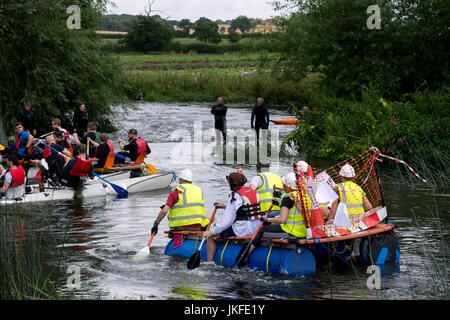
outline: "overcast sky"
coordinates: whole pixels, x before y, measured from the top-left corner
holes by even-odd
[[[202,17],[206,17],[212,20],[222,19],[223,20],[233,19],[240,15],[244,15],[251,18],[260,18],[265,19],[273,17],[278,14],[273,10],[272,0],[155,0],[152,8],[152,12],[170,20],[180,20],[185,18],[189,19],[193,22]],[[129,14],[136,15],[145,13],[144,8],[148,7],[148,0],[110,0],[117,6],[108,5],[108,14]]]

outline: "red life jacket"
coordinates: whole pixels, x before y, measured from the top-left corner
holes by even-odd
[[[107,143],[109,147],[110,151],[109,153],[112,154],[114,154],[114,147],[111,140],[107,140]]]
[[[43,153],[43,157],[46,161],[51,155],[51,150],[47,145],[44,149]]]
[[[243,198],[246,197],[250,202],[250,204],[254,204],[258,203],[257,198],[257,192],[254,190],[248,187],[243,187],[236,191],[236,192],[242,196]]]
[[[11,183],[9,187],[12,188],[17,187],[24,184],[25,182],[25,173],[21,165],[18,165],[20,166],[15,169],[12,168],[8,169],[11,173],[12,177],[12,179]]]
[[[44,149],[43,153],[43,157],[46,161],[51,155],[52,151],[49,146],[46,146]],[[58,153],[57,152],[58,156],[63,157]]]
[[[236,217],[235,221],[244,220],[254,220],[260,218],[260,206],[258,202],[257,193],[256,191],[248,187],[243,187],[235,192],[242,196],[243,200],[243,204],[237,209],[236,213]],[[250,202],[250,204],[245,202]],[[248,199],[248,201],[244,200]]]
[[[81,159],[81,157],[77,156],[77,160],[75,164],[71,170],[69,172],[70,175],[75,176],[88,176],[91,169],[92,163],[92,159],[86,160]]]
[[[25,147],[26,145],[26,141],[25,143],[21,142],[19,136],[22,134],[23,130],[22,132],[16,135],[16,145],[15,143],[16,150],[20,149],[21,147]],[[27,129],[26,132],[30,133]]]
[[[136,140],[137,149],[137,153],[138,155],[142,153],[147,151],[147,144],[145,140],[141,137]]]

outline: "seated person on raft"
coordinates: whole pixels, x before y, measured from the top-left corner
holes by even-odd
[[[283,184],[280,176],[274,173],[269,172],[270,164],[258,162],[257,167],[257,175],[252,178],[250,182],[250,187],[258,193],[261,208],[261,212],[265,212],[270,208],[272,201],[274,189],[274,185],[278,191],[283,189]],[[279,215],[279,206],[273,205],[271,212],[271,216]]]
[[[339,174],[342,178],[343,182],[336,185],[335,189],[339,192],[339,199],[335,200],[332,204],[331,208],[321,208],[323,213],[327,216],[328,220],[334,219],[339,203],[345,204],[347,208],[348,216],[359,215],[364,214],[364,212],[371,210],[372,206],[369,200],[367,199],[366,194],[355,182],[353,182],[355,175],[355,169],[349,164],[345,164],[340,170]]]
[[[136,129],[129,129],[128,134],[129,143],[125,146],[122,139],[118,137],[119,148],[122,150],[115,159],[115,163],[128,163],[135,164],[139,165],[141,163],[136,163],[136,161],[140,155],[144,153],[145,156],[151,153],[151,150],[148,145],[144,138],[138,137],[138,133]],[[133,169],[130,174],[130,177],[137,177],[142,175],[141,169]]]
[[[88,177],[92,179],[94,178],[94,172],[93,168],[92,159],[88,159],[86,154],[87,150],[87,146],[85,144],[81,144],[78,148],[79,155],[73,158],[66,163],[62,170],[62,181],[64,185],[75,188],[81,186],[83,183],[85,178]]]
[[[300,196],[297,190],[297,183],[295,173],[291,172],[282,178],[283,184],[283,188],[286,193],[281,197],[280,211],[280,215],[273,218],[269,218],[264,216],[260,219],[264,221],[264,225],[255,237],[251,245],[250,253],[259,246],[260,246],[262,237],[265,232],[276,234],[280,234],[280,238],[287,233],[298,238],[306,238],[306,229],[301,209]],[[302,198],[306,210],[311,210],[311,201],[305,193]]]
[[[114,148],[111,140],[108,139],[108,134],[103,132],[100,136],[100,144],[96,142],[89,137],[87,137],[87,140],[96,148],[95,155],[93,159],[96,163],[93,168],[103,168],[110,153],[114,154]]]
[[[15,149],[17,152],[17,156],[18,160],[20,160],[24,159],[24,157],[28,156],[28,150],[29,148],[32,144],[34,138],[29,132],[24,130],[22,123],[18,122],[15,125],[15,130],[17,134],[16,137]]]
[[[192,172],[188,169],[184,169],[179,176],[179,184],[171,191],[165,204],[162,208],[155,221],[151,230],[152,234],[158,232],[158,226],[168,213],[169,226],[171,230],[178,231],[183,230],[200,231],[206,227],[209,223],[209,219],[206,217],[203,197],[203,193],[200,187],[192,184]]]
[[[35,144],[35,148],[38,149],[43,150],[41,157],[31,160],[32,162],[41,164],[41,175],[44,181],[49,178],[54,182],[59,183],[62,177],[62,170],[65,164],[65,158],[57,153],[59,152],[63,154],[68,157],[72,156],[71,155],[70,151],[59,144],[58,145],[53,135],[50,135],[45,138],[45,143],[39,142]]]
[[[6,199],[17,199],[22,197],[25,193],[25,188],[26,176],[22,166],[18,164],[18,159],[16,153],[10,153],[7,158],[7,165],[10,169],[5,170],[5,168],[0,164],[1,175],[5,177],[3,185],[0,189],[0,193],[6,193]]]
[[[244,186],[247,181],[246,177],[242,174],[233,171],[227,178],[231,191],[226,205],[219,202],[213,203],[216,207],[226,209],[220,220],[209,230],[203,233],[203,237],[207,238],[207,262],[213,262],[216,250],[216,238],[220,237],[222,238],[238,236],[249,236],[255,233],[260,223],[259,219],[255,218],[261,214],[259,207],[259,203],[258,194],[253,189]]]
[[[138,133],[136,129],[130,129],[128,132],[129,143],[125,145],[122,139],[118,138],[119,147],[122,152],[118,153],[125,157],[129,158],[122,161],[123,162],[131,162],[131,163],[135,162],[139,155],[144,152],[148,154],[152,153],[147,143],[144,138],[138,137]],[[118,163],[122,159],[118,158]]]
[[[101,133],[97,132],[97,127],[95,122],[89,122],[87,125],[87,131],[83,137],[81,137],[75,132],[73,133],[74,141],[78,148],[81,144],[84,144],[89,145],[89,150],[86,151],[89,153],[87,153],[90,158],[94,158],[95,156],[96,146],[89,144],[90,142],[91,141],[95,141],[96,143],[100,143],[100,134]],[[91,140],[88,140],[89,137]]]

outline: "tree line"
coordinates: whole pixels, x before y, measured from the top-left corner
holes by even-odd
[[[133,26],[137,24],[138,20],[138,16],[134,15],[124,14],[119,15],[115,14],[111,14],[109,15],[103,15],[101,21],[98,26],[102,29],[100,30],[113,31],[129,32]],[[216,25],[230,25],[232,30],[237,30],[238,29],[243,32],[247,32],[249,30],[262,23],[264,19],[258,18],[251,18],[241,15],[234,19],[224,20],[208,20],[212,22]],[[163,19],[160,15],[152,15],[151,17],[162,22],[171,29],[175,26],[184,30],[179,30],[175,32],[175,37],[189,37],[189,29],[193,29],[195,24],[205,19],[201,18],[196,21],[191,21],[190,19],[172,20]]]

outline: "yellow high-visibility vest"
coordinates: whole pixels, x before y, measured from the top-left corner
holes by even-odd
[[[346,181],[342,183],[336,185],[339,192],[340,197],[340,201],[346,205],[348,210],[348,215],[359,215],[364,213],[363,196],[364,198],[365,194],[361,188],[355,183],[351,181]]]
[[[294,202],[294,206],[290,209],[288,217],[286,223],[280,225],[282,230],[299,238],[306,238],[306,228],[304,222],[303,216],[301,212],[301,206],[299,198],[299,195],[297,191],[294,191],[283,195],[282,200],[286,197],[290,197]],[[303,198],[304,203],[307,211],[311,209],[311,202],[306,194]]]
[[[256,190],[259,196],[261,209],[262,212],[268,211],[272,202],[273,194],[274,189],[273,188],[274,184],[278,188],[283,189],[283,183],[280,177],[276,174],[268,172],[258,173],[258,175],[262,178],[263,182],[262,186]],[[274,205],[271,210],[271,214],[279,215],[279,210],[280,210],[279,206]]]
[[[169,226],[170,228],[196,224],[201,224],[202,227],[208,225],[209,221],[206,217],[202,189],[192,184],[180,184],[171,191],[176,189],[182,191],[179,195],[179,200],[170,208],[168,217],[169,221]]]

